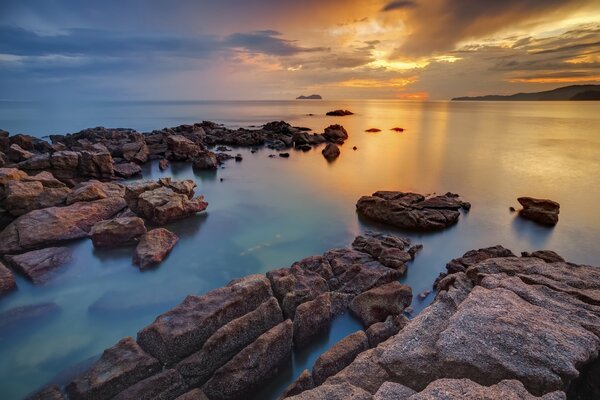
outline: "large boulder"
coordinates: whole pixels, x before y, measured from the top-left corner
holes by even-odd
[[[114,346],[105,350],[99,360],[94,363],[88,370],[69,384],[66,389],[70,400],[99,400],[110,399],[127,388],[159,372],[161,368],[159,361],[144,352],[130,336],[121,340]]]
[[[44,249],[36,250],[17,255],[9,255],[5,256],[6,261],[16,270],[24,275],[35,284],[42,284],[48,281],[55,273],[72,259],[70,249],[65,247],[50,247]]]
[[[17,166],[19,169],[29,171],[43,170],[51,168],[50,158],[50,154],[46,153],[47,154],[36,154],[18,163]]]
[[[529,219],[544,225],[555,226],[558,221],[558,216],[560,209],[560,204],[554,201],[546,199],[539,199],[528,197],[520,197],[516,200],[524,207],[519,211],[519,215],[524,218]]]
[[[261,335],[283,321],[281,309],[276,299],[272,298],[263,303],[255,310],[226,324],[216,331],[205,343],[200,350],[177,364],[177,368],[190,386],[202,386],[217,369],[221,367],[240,351],[252,343]]]
[[[9,292],[17,288],[14,277],[13,273],[0,262],[0,297]]]
[[[427,198],[421,194],[399,192],[379,191],[370,196],[364,196],[359,199],[356,205],[358,213],[375,221],[388,224],[402,229],[424,231],[440,230],[456,223],[460,215],[459,209],[469,209],[471,205],[460,200],[457,195],[450,193],[444,195]]]
[[[163,228],[156,228],[142,235],[136,247],[133,258],[133,263],[139,266],[140,270],[145,270],[159,263],[167,256],[178,241],[178,237],[172,232]]]
[[[155,224],[162,225],[184,218],[188,217],[205,210],[208,205],[203,196],[190,199],[186,195],[178,193],[167,187],[160,187],[156,189],[146,191],[140,194],[137,203],[136,209],[130,207],[134,212]]]
[[[348,134],[344,127],[340,125],[336,124],[335,125],[331,125],[325,129],[323,135],[326,140],[330,142],[339,144],[343,144],[346,139],[348,139]]]
[[[279,398],[279,400],[282,400],[301,393],[308,390],[313,389],[315,386],[312,376],[311,372],[306,369],[298,376],[298,378],[288,386]]]
[[[399,315],[412,303],[412,291],[409,286],[403,285],[398,282],[392,282],[369,290],[356,296],[350,304],[350,310],[360,318],[366,328],[377,322],[382,322],[390,315]]]
[[[53,207],[32,211],[18,218],[6,227],[0,234],[0,254],[14,254],[37,248],[87,236],[92,226],[99,221],[110,218],[126,206],[124,198],[114,197],[90,202],[80,202],[64,207]]]
[[[251,275],[244,278],[232,281],[227,286],[216,289],[201,296],[190,295],[178,306],[156,318],[154,322],[143,329],[138,334],[138,343],[148,352],[165,364],[172,364],[201,349],[207,339],[223,325],[252,311],[265,301],[272,297],[270,282],[262,275]]]
[[[34,210],[56,206],[63,204],[70,192],[70,189],[63,187],[44,187],[43,182],[31,180],[27,181],[25,179],[18,181],[10,181],[6,187],[6,194],[5,205],[7,210],[14,216],[20,216]]]
[[[266,382],[276,374],[279,367],[290,360],[292,344],[293,329],[291,320],[286,320],[260,336],[251,344],[245,348],[226,364],[218,370],[203,388],[204,393],[212,400],[222,400],[234,398],[241,398],[252,393],[262,384]]]
[[[138,217],[122,217],[109,220],[100,221],[93,226],[90,232],[91,239],[95,247],[116,247],[130,244],[135,242],[138,237],[146,233],[146,228],[143,220]]]
[[[315,385],[320,385],[330,376],[334,375],[343,369],[353,361],[357,355],[368,349],[369,345],[367,337],[364,331],[358,331],[343,338],[318,358],[314,365],[312,372],[313,381]]]

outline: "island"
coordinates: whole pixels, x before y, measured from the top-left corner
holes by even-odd
[[[322,100],[322,96],[318,94],[314,94],[307,96],[301,95],[296,98],[298,100]]]
[[[468,97],[470,96],[452,98],[452,101],[542,101],[553,100],[557,101],[564,100],[600,100],[600,85],[571,85],[547,91],[528,93],[519,93],[511,95],[491,95]]]

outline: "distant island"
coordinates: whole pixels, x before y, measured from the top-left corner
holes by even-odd
[[[322,96],[318,94],[311,94],[313,95],[306,96],[302,95],[296,98],[296,99],[303,100],[321,100],[322,98]]]
[[[469,97],[460,97],[452,98],[452,101],[529,101],[552,100],[600,100],[600,85],[573,85],[552,89],[554,90],[530,93],[519,93],[511,95],[492,95]]]

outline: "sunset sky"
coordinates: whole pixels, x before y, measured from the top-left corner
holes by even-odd
[[[270,0],[173,1],[147,0],[128,1],[122,0],[87,1],[69,0],[1,0],[0,5],[0,99],[34,100],[41,99],[291,99],[301,94],[318,93],[329,99],[358,98],[445,99],[457,96],[544,90],[571,84],[600,83],[600,0],[430,0],[382,1],[306,0],[302,1]]]

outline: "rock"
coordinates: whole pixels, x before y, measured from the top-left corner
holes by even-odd
[[[66,400],[66,398],[60,389],[59,385],[52,385],[42,389],[35,393],[25,398],[25,400]]]
[[[121,392],[112,399],[117,400],[143,399],[152,400],[173,399],[186,391],[186,387],[182,377],[175,369],[169,369],[140,381]]]
[[[373,348],[395,335],[408,324],[409,320],[403,315],[394,316],[389,315],[384,322],[377,322],[373,324],[367,329],[366,333],[369,343],[369,347]]]
[[[242,155],[238,153],[235,157],[234,156],[236,162],[241,162],[243,159]]]
[[[390,315],[398,315],[402,314],[403,310],[411,304],[412,300],[412,292],[410,287],[402,285],[398,282],[392,282],[369,290],[356,296],[350,304],[350,310],[360,318],[366,328],[377,322],[383,321]]]
[[[184,136],[180,135],[172,135],[167,138],[168,149],[171,153],[171,158],[175,160],[179,160],[184,161],[193,159],[201,152],[201,148],[195,143],[189,139]]]
[[[206,384],[203,389],[204,393],[212,400],[239,398],[249,394],[277,373],[277,369],[290,359],[291,353],[293,331],[291,320],[286,320],[268,331],[262,335],[239,353],[225,365],[215,372],[213,376]]]
[[[354,113],[348,110],[341,109],[337,109],[339,110],[330,111],[325,114],[328,116],[342,116],[353,115]]]
[[[446,268],[449,273],[463,272],[470,266],[487,259],[501,257],[517,257],[509,250],[500,245],[495,246],[476,250],[471,250],[467,252],[460,258],[454,259],[447,263]]]
[[[340,154],[340,150],[339,147],[332,143],[328,143],[322,151],[323,156],[328,160],[332,160],[337,158]]]
[[[299,348],[304,347],[311,343],[314,339],[328,330],[330,326],[332,318],[332,305],[330,293],[325,293],[312,300],[301,304],[297,307],[294,322],[294,344]]]
[[[0,185],[6,185],[10,181],[17,181],[22,179],[28,176],[27,173],[15,168],[0,168]]]
[[[174,181],[168,177],[166,178],[160,178],[158,181],[161,186],[168,188],[172,190],[177,193],[186,195],[189,199],[193,198],[194,194],[194,190],[197,185],[194,181],[189,179],[185,180],[180,180]]]
[[[157,228],[145,233],[140,239],[133,256],[133,263],[139,266],[140,270],[144,270],[162,261],[167,256],[178,241],[178,237],[173,233],[163,228]]]
[[[196,388],[176,398],[176,400],[209,400],[201,389],[197,388]]]
[[[169,161],[166,159],[161,159],[159,162],[159,168],[162,172],[163,171],[167,169],[168,169],[169,165]]]
[[[226,364],[233,356],[252,343],[260,336],[283,321],[281,309],[275,297],[263,303],[255,310],[226,324],[220,328],[206,341],[201,350],[193,354],[177,364],[177,368],[190,387],[198,387],[204,384],[216,370]]]
[[[125,199],[114,197],[95,201],[77,203],[64,207],[54,207],[32,211],[18,218],[6,227],[0,234],[0,254],[16,253],[69,240],[86,237],[92,226],[99,221],[110,218],[125,207]]]
[[[11,145],[17,145],[26,150],[34,150],[34,139],[32,136],[21,134],[16,134],[18,135],[9,136],[9,140]]]
[[[350,384],[327,384],[316,387],[315,389],[302,392],[298,395],[287,398],[290,400],[321,400],[325,399],[330,400],[372,400],[371,394],[360,388],[353,386]]]
[[[138,333],[138,342],[141,347],[165,364],[172,364],[201,349],[207,339],[223,325],[250,312],[272,296],[270,284],[267,278],[262,275],[251,275],[244,278],[232,281],[227,286],[213,290],[202,296],[190,295],[178,306],[156,318],[154,322]]]
[[[377,259],[380,263],[389,268],[394,269],[403,274],[406,272],[406,262],[410,261],[415,257],[406,250],[411,243],[409,238],[400,238],[392,235],[378,234],[369,232],[362,236],[357,236],[353,242],[352,247],[357,250],[370,254],[373,258]]]
[[[290,154],[286,152],[284,153],[279,153],[279,157],[284,158],[289,158],[290,156]]]
[[[295,381],[290,384],[279,398],[281,400],[301,393],[307,390],[313,389],[315,386],[312,375],[306,368],[298,377]]]
[[[364,196],[359,199],[356,205],[358,213],[373,220],[391,225],[403,229],[422,231],[440,230],[456,223],[460,215],[459,209],[463,208],[465,203],[455,197],[446,195],[427,198],[419,194],[411,193],[379,191],[370,196]]]
[[[60,311],[59,307],[56,303],[50,302],[45,303],[41,303],[16,307],[0,313],[0,337],[4,338],[9,335],[16,335],[24,325],[43,322],[57,315]]]
[[[62,267],[72,260],[70,249],[65,247],[50,247],[44,249],[32,251],[17,255],[9,255],[5,256],[6,261],[15,269],[24,275],[35,284],[42,284],[46,282]]]
[[[12,144],[8,150],[7,153],[8,159],[16,163],[19,163],[29,159],[33,157],[34,155],[32,152],[25,150],[18,145],[16,144]]]
[[[381,386],[376,393],[373,398],[373,400],[390,400],[397,399],[401,400],[411,398],[409,397],[417,392],[403,385],[397,383],[391,382],[384,382]]]
[[[565,259],[555,252],[550,250],[537,250],[539,251],[535,251],[532,253],[522,252],[522,257],[535,257],[543,260],[550,263],[555,262],[565,262]]]
[[[523,217],[544,225],[554,226],[558,221],[558,216],[560,207],[559,203],[545,199],[539,199],[528,197],[520,197],[516,200],[524,207],[519,211],[519,215]]]
[[[121,185],[113,183],[103,183],[96,180],[90,180],[79,184],[74,187],[67,197],[66,202],[67,205],[73,204],[79,202],[86,202],[104,199],[110,197],[123,197],[125,193],[125,188]]]
[[[81,151],[79,159],[78,170],[82,176],[106,180],[111,180],[114,176],[113,158],[105,146],[97,144],[90,147],[90,149]]]
[[[364,131],[367,132],[372,133],[381,132],[381,129],[375,128],[370,128]]]
[[[7,268],[0,261],[0,297],[13,290],[17,288],[15,280],[13,275],[11,271]]]
[[[468,379],[438,379],[430,384],[422,391],[407,398],[411,400],[461,399],[484,400],[494,400],[498,399],[515,400],[532,400],[536,399],[555,400],[566,399],[564,392],[552,392],[540,397],[535,396],[529,393],[525,388],[522,383],[517,380],[503,380],[496,384],[489,386],[483,386]]]
[[[144,141],[140,140],[141,141],[137,141],[125,143],[120,147],[121,152],[124,159],[129,162],[133,162],[143,164],[148,160],[149,155],[149,151],[148,147]]]
[[[194,158],[193,163],[194,168],[202,170],[212,170],[217,169],[218,165],[218,161],[215,153],[209,151],[205,151]]]
[[[342,339],[319,357],[315,363],[312,371],[312,375],[315,385],[320,385],[329,377],[334,375],[343,369],[353,361],[357,355],[369,348],[368,340],[364,331],[358,331]]]
[[[50,154],[39,154],[37,155],[33,155],[23,161],[17,163],[17,167],[22,170],[31,171],[48,169],[51,167],[50,160]]]
[[[66,151],[58,151],[52,154],[50,161],[53,169],[58,170],[75,170],[78,168],[80,155],[79,153],[72,151],[64,150]]]
[[[0,168],[1,168],[8,164],[9,162],[8,158],[4,153],[0,151]]]
[[[37,182],[41,183],[44,188],[65,188],[66,186],[64,183],[55,178],[51,172],[46,171],[42,171],[32,176],[27,176],[22,178],[22,181],[29,182]]]
[[[128,179],[137,175],[141,175],[142,171],[141,167],[137,164],[133,162],[123,163],[113,165],[115,175],[123,178]]]
[[[143,220],[138,217],[122,217],[109,220],[100,221],[93,226],[90,232],[91,239],[93,243],[94,247],[102,248],[111,247],[116,247],[130,244],[135,242],[138,237],[146,233],[146,228]]]
[[[427,289],[419,293],[418,297],[420,301],[422,301],[428,297],[431,292],[431,290]]]
[[[94,363],[91,368],[69,384],[66,389],[70,400],[96,399],[100,400],[112,398],[127,388],[161,371],[161,365],[157,360],[144,352],[131,337],[126,337],[110,348],[105,350],[99,360]]]
[[[27,213],[33,210],[41,209],[60,205],[64,203],[71,190],[65,187],[47,188],[39,181],[26,181],[24,179],[20,181],[10,181],[6,187],[6,194],[5,207],[13,216],[19,216]]]
[[[325,129],[323,135],[326,140],[330,142],[339,144],[343,144],[346,139],[348,139],[348,134],[344,127],[340,125],[336,124],[335,125],[331,125]]]
[[[285,317],[293,320],[297,306],[307,301],[312,300],[321,294],[329,290],[326,280],[317,273],[297,265],[290,268],[285,268],[269,271],[266,275],[271,282],[274,294],[281,303]]]
[[[128,202],[130,208],[140,216],[148,220],[157,225],[162,225],[191,216],[197,213],[205,210],[208,205],[203,196],[190,199],[185,195],[176,192],[170,188],[166,187],[160,187],[156,189],[146,191],[140,194],[136,205],[134,206]]]

